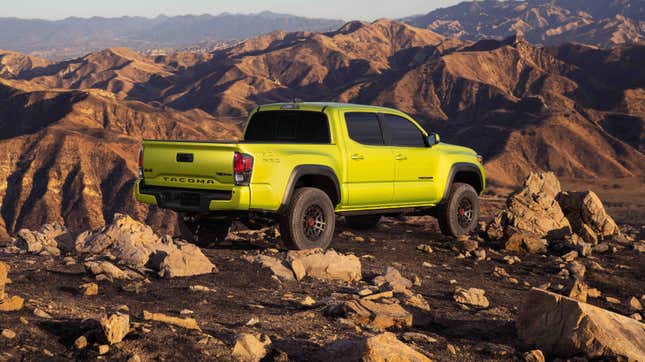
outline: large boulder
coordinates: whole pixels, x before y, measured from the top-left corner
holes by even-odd
[[[599,241],[611,236],[620,234],[619,228],[614,220],[606,211],[601,201],[593,191],[586,191],[584,192],[563,192],[558,195],[558,201],[573,229],[585,242],[595,244]]]
[[[637,361],[645,361],[645,325],[633,319],[557,294],[535,288],[530,291],[521,308],[516,323],[518,335],[526,345],[538,347],[548,354],[561,357],[570,357],[582,355],[592,359],[621,359]]]
[[[116,213],[111,224],[92,232],[85,232],[79,235],[76,240],[76,250],[80,253],[103,256],[113,259],[116,264],[123,265],[136,270],[143,270],[147,268],[152,268],[157,271],[159,275],[166,278],[207,274],[218,270],[215,267],[199,248],[191,244],[168,237],[160,237],[148,226],[137,221],[126,215]]]
[[[258,264],[265,268],[270,269],[275,276],[284,281],[295,281],[294,272],[286,266],[284,264],[280,259],[266,255],[260,254],[255,256],[243,256],[242,259],[252,263]]]
[[[524,232],[532,234],[539,238],[559,238],[571,233],[571,227],[556,198],[561,191],[560,183],[552,172],[541,172],[539,173],[531,173],[525,181],[522,188],[508,198],[505,209],[498,214],[488,227],[487,234],[491,239],[496,240],[510,236],[511,232]]]
[[[349,282],[361,280],[362,276],[361,265],[360,261],[357,256],[340,254],[333,250],[324,251],[320,249],[307,249],[309,250],[289,251],[287,255],[287,259],[294,273],[297,280],[301,280],[304,276],[310,276],[314,278],[326,280],[340,280]]]
[[[323,352],[325,356],[319,356],[321,360],[355,361],[372,362],[431,362],[429,358],[400,341],[392,333],[387,332],[354,340],[346,340],[334,342],[327,347]]]

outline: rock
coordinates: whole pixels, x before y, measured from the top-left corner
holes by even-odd
[[[643,319],[640,313],[634,313],[630,315],[630,319],[631,318],[638,321],[642,321]]]
[[[418,245],[417,245],[416,249],[424,252],[429,254],[433,253],[433,250],[431,246],[426,244],[420,244]]]
[[[137,353],[133,353],[127,360],[126,362],[141,362],[141,358]]]
[[[431,360],[422,354],[398,340],[394,334],[387,332],[376,335],[365,337],[355,340],[346,340],[334,342],[327,346],[324,351],[325,355],[317,359],[324,360],[378,362],[430,362]]]
[[[24,299],[18,296],[14,296],[10,297],[5,297],[5,299],[4,300],[0,300],[0,312],[11,312],[18,311],[22,309],[24,305]]]
[[[125,336],[129,333],[130,329],[130,319],[128,314],[115,313],[101,318],[100,323],[101,328],[106,341],[111,345],[121,342]]]
[[[169,324],[188,329],[202,331],[197,322],[194,318],[181,318],[169,316],[161,313],[153,313],[143,310],[143,319],[148,320],[160,322]]]
[[[524,353],[523,358],[525,362],[545,362],[545,359],[544,355],[541,350],[531,350],[531,351]]]
[[[404,305],[424,311],[430,312],[430,306],[426,299],[420,294],[416,293],[409,293],[403,295],[402,300]]]
[[[584,241],[593,245],[597,244],[598,240],[604,239],[610,236],[620,234],[620,230],[614,220],[609,216],[597,195],[591,191],[583,192],[563,192],[558,195],[558,201],[562,208],[574,231],[582,237]]]
[[[214,292],[215,290],[210,288],[206,286],[200,285],[191,285],[190,287],[189,285],[189,290],[195,292]]]
[[[95,283],[86,283],[79,286],[79,289],[83,295],[88,296],[94,296],[98,295],[99,288],[97,284]]]
[[[599,243],[593,247],[593,251],[597,253],[605,253],[609,251],[610,247],[608,243],[605,242],[601,242]]]
[[[341,280],[349,282],[361,280],[362,276],[360,259],[353,255],[343,255],[333,250],[309,249],[310,250],[289,251],[287,255],[287,259],[295,275],[297,280],[300,280],[306,275],[314,278],[326,280]]]
[[[584,277],[586,272],[586,268],[585,265],[575,260],[568,263],[567,264],[567,269],[571,274],[574,278],[582,280]]]
[[[380,287],[384,287],[396,293],[401,293],[411,288],[413,284],[412,281],[402,276],[396,268],[388,266],[382,274],[374,278],[372,281],[373,284]]]
[[[233,348],[232,355],[237,361],[251,362],[255,362],[259,361],[267,355],[267,347],[272,344],[269,337],[264,335],[259,338],[252,334],[246,333],[242,333],[236,337],[235,344]]]
[[[50,319],[53,317],[48,313],[39,308],[35,308],[33,311],[33,314],[38,317],[41,318],[46,319]]]
[[[39,231],[33,231],[26,229],[19,230],[17,234],[18,237],[16,245],[27,252],[35,254],[43,252],[53,256],[57,256],[61,254],[61,249],[66,251],[73,250],[74,242],[71,234],[64,225],[56,223],[43,225]]]
[[[614,297],[606,296],[605,299],[608,303],[615,304],[619,304],[621,303],[619,299]]]
[[[518,335],[525,344],[538,347],[547,354],[566,358],[582,354],[591,359],[614,359],[645,360],[645,325],[630,318],[584,303],[553,293],[538,289],[532,289],[528,294],[520,310],[516,323]]]
[[[503,257],[503,260],[506,261],[507,264],[512,265],[516,263],[521,263],[521,259],[520,258],[516,256],[511,256],[507,255]]]
[[[588,293],[589,289],[587,285],[579,279],[575,278],[570,281],[563,291],[563,294],[573,299],[583,302],[587,302]]]
[[[563,255],[562,256],[561,258],[566,262],[568,262],[572,261],[578,257],[578,252],[576,251],[571,251]]]
[[[331,315],[344,317],[350,319],[355,323],[364,326],[377,329],[384,329],[392,327],[397,327],[412,326],[413,316],[394,300],[389,299],[381,300],[378,302],[362,299],[360,300],[350,300],[331,307],[329,311]]]
[[[136,270],[140,270],[147,267],[155,269],[160,276],[168,278],[206,274],[218,270],[201,251],[197,246],[180,241],[176,241],[169,237],[158,237],[150,227],[133,219],[127,215],[116,213],[111,224],[91,232],[85,232],[76,237],[75,246],[77,252],[87,254],[108,256],[114,258],[117,264],[126,266]]]
[[[509,236],[514,232],[528,232],[539,238],[548,238],[559,239],[571,233],[571,227],[556,198],[561,190],[559,181],[552,172],[530,173],[521,189],[510,196],[507,201],[505,209],[498,214],[488,227],[487,234],[493,240],[497,240],[505,236]]]
[[[110,348],[109,345],[99,345],[97,351],[99,355],[103,355],[108,353]]]
[[[316,304],[316,300],[309,296],[306,296],[300,303],[301,305],[306,306],[308,307],[313,306]]]
[[[541,238],[534,234],[527,232],[517,232],[510,235],[504,244],[504,249],[508,251],[512,251],[516,252],[525,251],[529,253],[536,254],[542,254],[546,253],[548,243],[546,239]]]
[[[3,329],[1,333],[1,335],[5,338],[9,339],[13,339],[16,337],[16,333],[13,330],[9,329]]]
[[[462,308],[469,309],[469,307],[482,308],[487,308],[490,304],[488,300],[485,295],[485,291],[481,289],[475,288],[463,289],[465,288],[457,287],[454,293],[453,298]]]
[[[156,267],[160,277],[166,278],[183,277],[213,273],[218,271],[216,267],[203,253],[200,248],[195,245],[187,243],[180,243],[169,252],[161,250],[151,257],[151,260],[155,260],[162,259]],[[149,264],[155,267],[155,262]]]
[[[432,343],[436,343],[439,341],[435,338],[422,333],[414,332],[406,332],[402,334],[402,339],[407,342],[418,342],[430,344]]]
[[[295,279],[294,272],[282,263],[282,261],[275,257],[260,254],[254,257],[248,256],[242,258],[250,262],[255,263],[262,265],[262,267],[270,269],[275,276],[284,281],[294,281]]]
[[[641,302],[635,297],[631,297],[628,301],[628,303],[627,303],[629,307],[632,311],[642,311],[643,309]]]
[[[601,297],[602,294],[601,291],[596,288],[589,288],[587,292],[589,298],[597,298]]]
[[[84,336],[80,336],[75,340],[74,345],[76,349],[81,350],[86,348],[88,344],[87,338]]]
[[[121,269],[112,263],[107,261],[89,261],[84,263],[84,267],[92,274],[98,277],[98,276],[102,275],[106,277],[110,280],[124,280],[139,279],[144,278],[139,274],[132,271],[126,271]]]

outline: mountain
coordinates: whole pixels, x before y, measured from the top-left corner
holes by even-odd
[[[639,176],[645,172],[645,73],[645,46],[628,45],[605,49],[579,44],[539,47],[518,36],[474,42],[446,37],[429,30],[383,19],[371,23],[351,22],[332,32],[272,32],[208,54],[179,53],[162,56],[147,56],[124,48],[112,48],[64,62],[19,66],[28,58],[12,55],[2,67],[15,69],[0,85],[0,148],[11,155],[1,169],[0,178],[7,180],[0,212],[7,231],[12,232],[25,225],[39,225],[45,221],[62,220],[75,229],[100,224],[116,211],[130,212],[157,225],[172,225],[172,214],[146,209],[131,198],[131,187],[135,174],[134,156],[141,138],[221,139],[239,136],[238,126],[256,104],[296,98],[374,104],[396,107],[419,119],[426,128],[439,131],[444,141],[473,147],[484,156],[490,185],[512,188],[532,169],[554,170],[559,176],[583,180]]]
[[[550,45],[557,45],[567,42],[576,42],[603,47],[611,47],[625,44],[642,43],[645,39],[645,3],[640,0],[540,0],[518,1],[513,0],[497,1],[466,1],[450,7],[437,9],[426,14],[401,19],[407,23],[434,31],[446,36],[476,41],[485,38],[503,38],[513,35],[522,35],[531,43]]]
[[[159,16],[154,18],[134,17],[102,18],[103,17],[81,18],[73,17],[54,21],[35,19],[0,18],[0,49],[9,49],[24,53],[40,55],[52,59],[70,59],[100,49],[115,47],[127,47],[137,50],[160,48],[183,48],[199,43],[217,43],[243,39],[278,30],[289,31],[325,31],[335,29],[343,24],[341,20],[307,18],[264,11],[257,14],[246,15],[225,13],[218,15],[207,15]]]
[[[153,208],[149,209],[132,199],[133,181],[136,177],[136,157],[142,138],[188,139],[237,138],[240,132],[234,124],[219,122],[211,116],[199,110],[181,112],[166,108],[154,107],[140,102],[119,100],[110,92],[99,90],[66,90],[42,88],[27,82],[0,80],[0,150],[5,156],[0,167],[0,177],[3,181],[0,191],[0,238],[6,238],[6,230],[15,231],[23,227],[35,227],[47,222],[63,222],[74,230],[103,225],[117,211],[125,211],[155,225],[174,225],[173,214]]]

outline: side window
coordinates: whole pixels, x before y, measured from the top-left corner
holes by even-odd
[[[417,147],[424,147],[426,146],[423,133],[412,123],[403,117],[389,114],[383,114],[383,121],[385,132],[386,144],[394,146]]]
[[[353,140],[359,143],[367,145],[384,145],[384,142],[379,122],[378,115],[374,113],[360,112],[349,112],[344,114],[349,136]]]

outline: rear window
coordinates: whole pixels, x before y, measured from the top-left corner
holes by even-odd
[[[261,111],[254,114],[249,121],[243,141],[258,142],[303,143],[328,144],[331,142],[329,129],[329,124],[326,116],[323,112],[287,110],[281,110],[277,111]]]
[[[359,143],[367,145],[384,145],[384,142],[379,122],[378,115],[374,113],[353,112],[349,112],[344,114],[349,136],[351,139]]]

